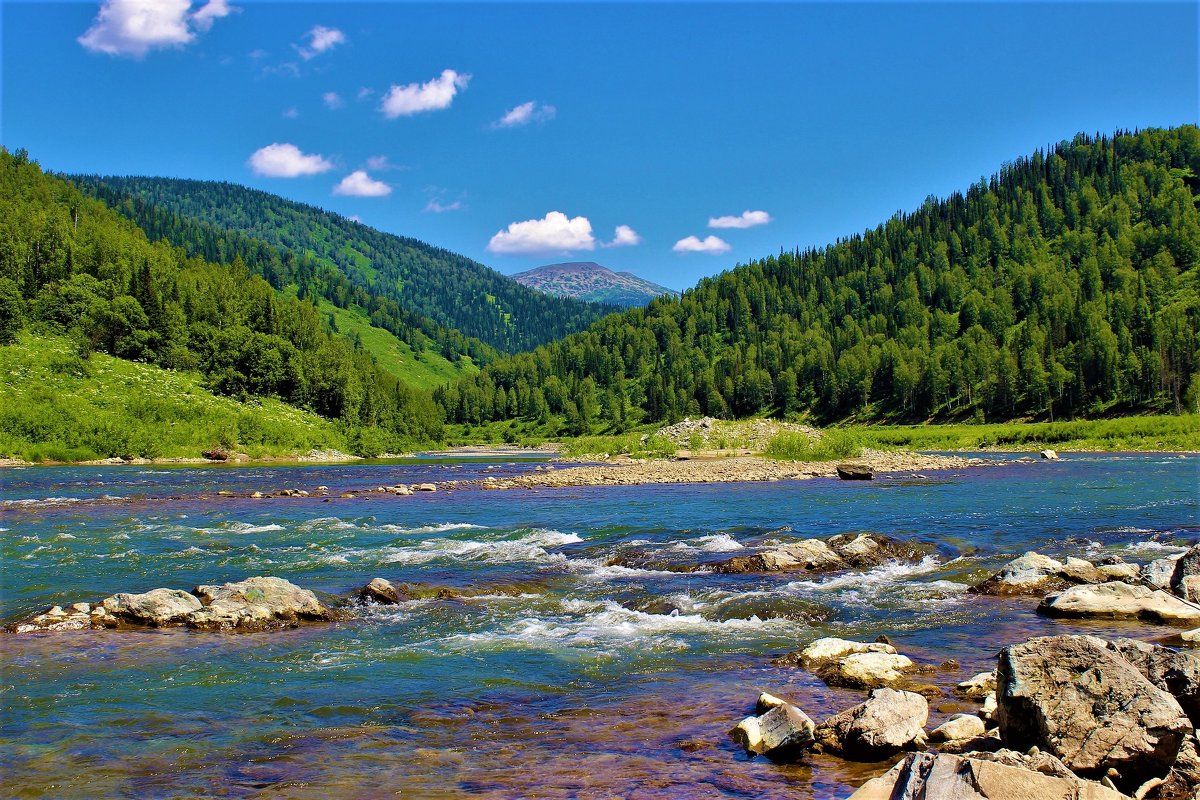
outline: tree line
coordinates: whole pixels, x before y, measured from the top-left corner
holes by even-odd
[[[1116,410],[1193,407],[1200,398],[1200,218],[1197,208],[1200,130],[1183,128],[1079,137],[1004,165],[997,174],[943,200],[929,198],[920,208],[828,246],[781,252],[702,281],[679,299],[666,299],[607,318],[559,342],[492,363],[479,374],[434,393],[449,421],[472,424],[505,419],[565,420],[564,432],[621,431],[634,424],[702,414],[723,417],[811,415],[819,419],[1058,419]]]

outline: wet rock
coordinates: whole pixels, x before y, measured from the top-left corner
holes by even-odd
[[[876,653],[897,654],[896,650],[890,643],[865,643],[830,637],[826,637],[814,641],[796,653],[795,663],[799,664],[802,668],[810,670],[853,654],[864,653]]]
[[[955,688],[955,694],[966,699],[983,700],[989,695],[995,693],[996,683],[996,676],[994,671],[980,673],[958,684]]]
[[[737,556],[711,566],[717,573],[804,572],[822,573],[854,568],[859,569],[872,567],[890,560],[917,561],[924,557],[925,551],[918,547],[878,534],[842,534],[826,540],[810,539],[750,555]]]
[[[817,668],[816,672],[828,686],[861,689],[873,689],[883,687],[895,687],[908,682],[908,674],[914,670],[917,665],[904,655],[878,652],[854,653]]]
[[[759,716],[749,716],[730,731],[731,737],[749,753],[763,755],[778,761],[793,760],[814,744],[814,723],[803,711],[791,704],[779,700],[779,704],[767,710]],[[773,701],[779,699],[769,696]]]
[[[195,596],[179,589],[160,588],[139,594],[119,593],[104,599],[101,604],[108,614],[121,621],[135,624],[160,627],[183,623],[194,613],[201,609],[203,603]]]
[[[1075,774],[1090,778],[1112,777],[1118,786],[1132,789],[1151,777],[1164,776],[1172,766],[1185,736],[1192,732],[1191,724],[1175,698],[1158,688],[1099,638],[1085,636],[1042,637],[1003,649],[998,660],[997,676],[1000,732],[1007,746],[1021,751],[1035,746],[1061,759]]]
[[[1170,588],[1178,592],[1182,586],[1185,578],[1193,576],[1200,576],[1200,544],[1197,544],[1184,553],[1176,560],[1170,581]]]
[[[74,630],[83,630],[103,626],[88,613],[75,610],[65,610],[58,606],[53,606],[45,612],[24,621],[12,624],[6,628],[9,632],[20,633],[69,631]]]
[[[914,693],[882,688],[873,691],[868,700],[831,717],[816,728],[814,736],[824,749],[852,760],[878,761],[907,749],[922,748],[926,743],[924,726],[928,718],[928,704],[924,697]]]
[[[1088,562],[1081,559],[1068,559],[1064,562],[1030,551],[1004,565],[997,573],[969,589],[973,593],[989,595],[1036,595],[1064,588],[1073,584],[1103,582],[1106,576]]]
[[[303,621],[331,620],[337,617],[333,611],[321,603],[311,591],[299,587],[283,579],[272,577],[253,577],[243,581],[221,585],[203,585],[196,588],[195,594],[205,607],[186,616],[186,624],[190,627],[203,630],[265,630],[290,626]]]
[[[359,590],[358,597],[362,600],[387,605],[393,605],[401,603],[409,599],[407,592],[399,589],[387,580],[380,578],[374,578],[365,586]]]
[[[1045,460],[1058,460],[1059,457],[1056,451],[1052,449],[1046,449],[1040,452],[1041,458]]]
[[[971,739],[985,735],[986,729],[983,719],[973,714],[955,714],[941,725],[933,729],[929,735],[930,740],[936,742],[942,742]]]
[[[1103,584],[1076,586],[1046,597],[1038,607],[1039,613],[1054,617],[1126,619],[1140,619],[1168,624],[1200,624],[1200,606],[1192,605],[1162,590],[1153,590],[1148,587],[1117,582],[1108,582]]]
[[[916,753],[908,756],[884,775],[867,782],[852,795],[851,800],[1012,800],[1124,800],[1125,796],[1105,786],[1081,780],[1074,776],[1067,777],[1051,776],[1022,767],[986,760],[974,753],[963,756],[928,753]]]
[[[1154,560],[1145,566],[1142,572],[1142,578],[1144,582],[1157,588],[1170,589],[1171,580],[1174,574],[1178,562],[1184,554],[1181,553]]]
[[[873,471],[869,465],[852,463],[841,463],[836,466],[836,470],[838,477],[842,480],[873,480]]]
[[[1176,699],[1195,727],[1200,727],[1200,656],[1132,639],[1119,639],[1108,644],[1108,648],[1119,655],[1131,664],[1156,687],[1169,693]]]
[[[413,486],[412,489],[417,492],[436,492],[437,488],[435,484],[431,483],[421,483]]]

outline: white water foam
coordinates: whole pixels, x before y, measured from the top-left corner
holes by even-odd
[[[581,542],[581,538],[576,534],[547,529],[533,529],[527,535],[515,540],[473,540],[431,539],[412,544],[371,548],[356,548],[326,555],[316,559],[324,563],[348,563],[361,561],[369,563],[418,565],[442,559],[485,562],[495,564],[519,562],[548,563],[566,563],[565,555],[549,553],[546,548]]]
[[[483,526],[467,523],[451,523],[447,522],[415,527],[407,527],[391,524],[378,526],[378,530],[401,534],[417,534],[440,533],[461,530],[482,530],[487,528]]]
[[[700,537],[693,540],[675,543],[671,549],[689,552],[697,551],[704,552],[730,552],[745,549],[745,546],[738,542],[727,533],[721,533]]]

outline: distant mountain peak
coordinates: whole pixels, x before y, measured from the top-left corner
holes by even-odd
[[[664,295],[679,295],[675,291],[641,278],[628,271],[616,272],[595,262],[577,261],[544,265],[509,276],[523,285],[548,294],[626,307],[643,306],[655,298]]]

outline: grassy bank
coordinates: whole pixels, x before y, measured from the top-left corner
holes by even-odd
[[[25,334],[14,344],[0,347],[0,456],[34,461],[78,461],[112,457],[198,457],[202,451],[216,445],[258,457],[288,455],[318,449],[354,450],[354,436],[330,421],[271,399],[244,403],[208,392],[197,374],[171,371],[97,354],[81,359],[69,339]]]

